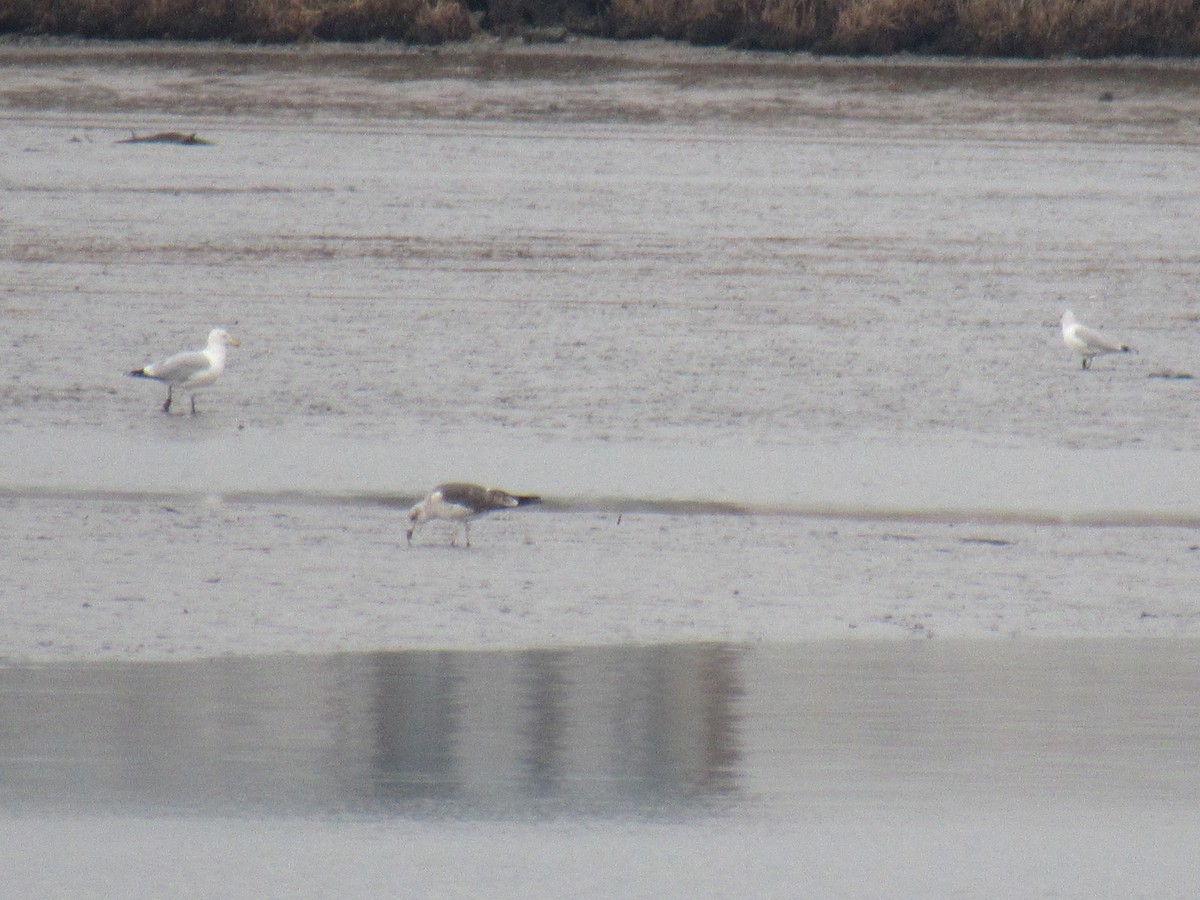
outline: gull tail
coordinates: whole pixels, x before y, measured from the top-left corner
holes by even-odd
[[[533,505],[542,503],[542,497],[535,495],[514,495],[513,499],[517,500],[517,506]]]

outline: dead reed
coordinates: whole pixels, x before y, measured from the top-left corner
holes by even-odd
[[[245,42],[286,43],[309,40],[359,41],[385,39],[432,44],[469,38],[474,30],[466,7],[461,0],[0,0],[0,33],[30,33],[119,39],[230,40]]]
[[[1073,55],[1088,57],[1124,55],[1189,56],[1200,54],[1200,4],[1195,0],[612,0],[610,19],[613,35],[627,37],[658,35],[687,39],[697,43],[780,49],[802,49],[841,54],[892,54],[900,51],[968,55],[1042,57]]]
[[[699,44],[846,54],[886,54],[906,52],[1018,57],[1147,55],[1152,56],[1200,56],[1200,0],[0,0],[0,33],[34,33],[113,38],[223,39],[258,42],[394,40],[432,44],[469,38],[475,30],[468,9],[479,11],[490,28],[506,35],[526,25],[558,23],[615,38],[662,37]]]

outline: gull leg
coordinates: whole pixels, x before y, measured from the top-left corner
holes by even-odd
[[[193,394],[191,397],[191,414],[195,416],[196,412],[195,395]]]
[[[163,406],[163,411],[169,414],[172,401],[172,390],[173,386],[168,383],[168,392],[166,400]]]
[[[470,548],[469,530],[470,524],[470,520],[466,519],[464,522],[464,528],[465,546]]]
[[[1085,370],[1089,369],[1090,365],[1090,360],[1088,357],[1084,357],[1082,361],[1082,368]]]

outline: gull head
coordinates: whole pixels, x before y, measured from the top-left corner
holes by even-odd
[[[411,508],[408,514],[409,523],[406,530],[406,537],[408,542],[411,543],[416,528],[419,523],[424,521],[424,503],[422,502]]]
[[[241,342],[234,338],[225,330],[220,328],[216,328],[211,331],[208,339],[208,343],[210,347],[217,345],[239,347]]]

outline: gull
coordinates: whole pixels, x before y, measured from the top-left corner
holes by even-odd
[[[195,392],[212,384],[224,372],[227,346],[240,346],[239,341],[231,337],[224,329],[216,328],[210,332],[206,347],[202,350],[184,351],[152,364],[130,372],[129,376],[153,379],[168,384],[168,394],[162,409],[169,414],[172,401],[173,387],[178,386],[191,392],[191,413],[196,414]]]
[[[416,528],[430,519],[439,518],[463,523],[465,546],[470,546],[469,533],[470,520],[489,511],[540,503],[542,498],[532,495],[515,495],[499,489],[488,488],[472,483],[452,482],[436,486],[425,498],[410,509],[408,516],[407,539],[410,545]],[[452,534],[451,545],[455,544],[456,534]]]
[[[1062,335],[1065,344],[1081,356],[1083,369],[1089,369],[1093,357],[1110,353],[1131,352],[1131,347],[1114,342],[1092,329],[1077,321],[1071,310],[1065,310],[1061,320]]]

